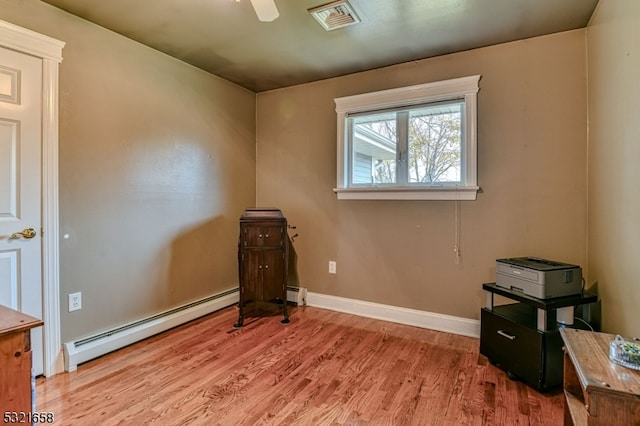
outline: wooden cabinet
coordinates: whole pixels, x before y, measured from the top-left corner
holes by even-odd
[[[564,361],[565,425],[614,425],[618,426],[633,425],[640,425],[640,372],[614,363],[609,358],[609,346],[615,335],[582,330],[564,329],[560,331],[564,344]]]
[[[43,325],[41,320],[0,305],[0,407],[3,412],[32,413],[32,396],[31,381],[32,359],[30,340],[30,329]]]
[[[596,302],[597,296],[588,294],[545,299],[534,298],[521,293],[502,288],[492,283],[482,285],[487,294],[487,302],[481,313],[480,353],[486,356],[490,362],[503,367],[507,372],[510,378],[519,379],[538,390],[545,391],[551,388],[561,385],[563,368],[562,341],[556,321],[557,309]],[[496,294],[516,302],[497,306],[493,303]]]
[[[288,323],[287,300],[288,263],[289,251],[289,240],[287,232],[287,220],[279,209],[247,209],[240,218],[240,231],[238,247],[239,281],[239,318],[234,327],[242,327],[246,310],[248,304],[267,302],[281,304],[284,317],[281,323]]]

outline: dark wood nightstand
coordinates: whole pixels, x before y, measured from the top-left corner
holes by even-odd
[[[251,302],[273,302],[281,305],[284,318],[281,322],[288,324],[287,295],[289,245],[289,239],[287,231],[287,221],[280,210],[271,208],[265,209],[254,208],[246,210],[240,219],[240,233],[238,247],[239,281],[240,288],[239,307],[239,320],[234,326],[238,328],[243,326],[246,305]]]

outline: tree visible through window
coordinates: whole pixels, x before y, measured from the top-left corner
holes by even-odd
[[[338,153],[337,186],[334,190],[340,199],[459,199],[474,200],[477,193],[477,95],[480,76],[472,76],[344,97],[335,99],[338,122]]]
[[[409,125],[409,182],[433,183],[440,182],[461,182],[461,134],[462,130],[461,125],[462,116],[461,111],[463,105],[456,104],[451,106],[450,111],[446,112],[433,112],[428,107],[423,110],[414,111],[410,114]]]
[[[459,101],[453,103],[426,105],[405,110],[359,115],[353,117],[351,140],[353,148],[352,184],[410,184],[414,183],[429,184],[461,181],[462,141],[462,112],[464,104]]]

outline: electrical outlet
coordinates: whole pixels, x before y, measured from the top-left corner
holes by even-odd
[[[336,261],[329,261],[329,273],[332,274],[336,274]]]
[[[68,295],[68,311],[70,312],[82,309],[82,305],[81,292],[75,292],[77,293],[72,293]]]

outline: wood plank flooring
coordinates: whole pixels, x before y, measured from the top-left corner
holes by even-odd
[[[560,425],[563,418],[563,397],[561,391],[541,394],[519,382],[509,380],[504,372],[491,365],[478,352],[480,342],[476,339],[354,316],[310,307],[293,307],[288,325],[280,325],[280,315],[247,316],[242,330],[231,327],[237,318],[237,308],[231,307],[79,366],[77,371],[37,380],[37,411],[54,412],[57,425],[455,425]]]

